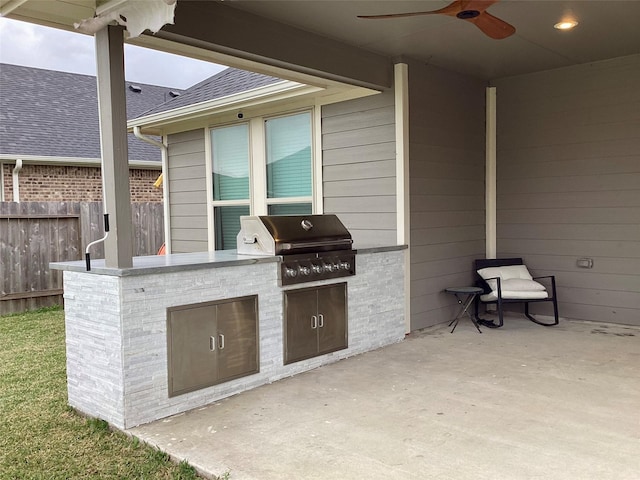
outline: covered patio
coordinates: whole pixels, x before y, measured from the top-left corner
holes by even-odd
[[[68,350],[68,374],[85,388],[69,402],[74,408],[107,421],[216,477],[229,472],[233,480],[305,479],[634,479],[638,477],[639,309],[640,302],[638,124],[640,57],[637,26],[631,20],[640,7],[639,2],[569,2],[584,24],[571,38],[551,30],[561,14],[561,2],[496,2],[491,12],[518,28],[509,39],[493,40],[459,19],[430,15],[399,23],[362,23],[357,15],[408,11],[437,9],[449,2],[341,2],[341,8],[329,9],[323,2],[250,2],[178,1],[174,22],[156,33],[128,39],[120,26],[109,25],[96,33],[103,127],[105,192],[112,221],[103,264],[89,272],[77,264],[64,273],[67,320],[86,335]],[[339,214],[362,246],[389,249],[359,269],[352,282],[389,278],[383,295],[350,289],[349,338],[389,332],[385,322],[391,319],[397,336],[375,346],[406,340],[321,367],[269,384],[246,383],[255,389],[232,396],[225,383],[186,394],[176,417],[178,398],[167,396],[167,308],[256,294],[260,297],[261,371],[282,367],[283,304],[273,261],[256,263],[251,276],[214,266],[204,275],[181,271],[185,256],[204,256],[202,264],[215,263],[210,131],[215,126],[275,112],[227,111],[227,117],[189,125],[192,130],[142,130],[143,135],[161,134],[164,163],[168,255],[151,271],[131,256],[126,167],[126,123],[120,91],[123,83],[122,50],[124,41],[218,62],[329,90],[337,85],[369,90],[372,96],[314,99],[315,148],[313,212]],[[458,309],[446,287],[474,283],[473,259],[521,256],[536,274],[558,276],[561,324],[547,329],[517,317],[506,319],[504,328],[479,334],[470,323],[462,323],[452,335],[444,328]],[[4,0],[0,6],[14,18],[70,29],[79,19],[122,17],[122,9],[136,2],[92,0],[48,2]],[[186,150],[190,176],[170,178]],[[393,303],[395,318],[372,302]],[[178,240],[195,240],[201,245],[179,248]],[[217,284],[245,289],[231,292],[216,290]],[[152,422],[143,415],[156,409],[160,420]],[[174,293],[193,284],[190,297]],[[43,3],[64,7],[53,15]],[[271,288],[267,293],[240,277]],[[133,405],[136,418],[124,418]]]
[[[504,328],[478,334],[470,322],[461,323],[452,335],[447,328],[432,328],[411,334],[406,341],[270,384],[186,413],[128,430],[132,434],[180,459],[185,459],[208,477],[228,473],[233,480],[304,479],[397,479],[576,479],[637,479],[640,430],[637,404],[640,397],[640,328],[593,322],[563,321],[558,327],[542,328],[520,317],[509,317]]]

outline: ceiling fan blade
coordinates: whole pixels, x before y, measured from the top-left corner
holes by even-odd
[[[415,12],[363,16],[359,15],[358,18],[369,19],[384,19],[439,14],[455,17],[475,24],[482,32],[491,38],[496,39],[502,39],[515,34],[515,28],[506,22],[490,14],[486,11],[490,6],[501,0],[456,0],[448,5],[438,10]]]
[[[434,14],[439,12],[433,11],[426,11],[424,12],[412,12],[391,14],[371,15],[358,15],[357,18],[366,19],[379,19],[396,18],[417,16]]]
[[[484,33],[492,39],[504,39],[514,34],[516,30],[512,25],[484,11],[481,14],[474,18],[464,19],[474,24]]]
[[[469,0],[456,0],[444,8],[438,9],[438,10],[415,12],[411,12],[391,14],[371,15],[358,15],[357,18],[370,19],[375,19],[396,18],[418,16],[436,14],[442,14],[455,16],[457,12],[461,11],[464,4],[469,3]]]
[[[416,12],[410,12],[393,14],[371,15],[358,15],[357,18],[370,19],[375,19],[396,18],[416,16],[436,14],[441,14],[455,17],[459,12],[467,10],[474,10],[479,12],[483,12],[492,5],[501,0],[456,0],[441,9],[436,10]]]

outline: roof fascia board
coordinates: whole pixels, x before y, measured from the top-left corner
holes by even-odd
[[[0,161],[6,163],[15,163],[17,159],[21,159],[24,164],[52,165],[58,166],[74,166],[97,167],[101,167],[101,159],[97,158],[63,157],[53,157],[32,155],[0,154]],[[161,170],[161,162],[142,160],[129,160],[129,168],[142,169]]]
[[[211,100],[206,101],[146,116],[136,118],[128,121],[128,127],[131,131],[134,126],[147,127],[157,127],[169,123],[188,120],[203,116],[226,111],[230,109],[245,108],[253,105],[277,101],[320,92],[323,88],[300,84],[296,82],[284,81],[278,83]]]
[[[363,88],[351,87],[343,90],[323,90],[313,94],[285,98],[278,101],[262,102],[248,106],[243,105],[214,112],[209,111],[202,115],[179,121],[175,121],[155,127],[146,126],[142,128],[145,134],[156,135],[169,135],[192,130],[200,129],[207,126],[236,123],[237,119],[237,112],[242,111],[246,119],[256,116],[271,116],[308,108],[312,106],[321,106],[360,98],[371,95],[379,94],[380,92]]]

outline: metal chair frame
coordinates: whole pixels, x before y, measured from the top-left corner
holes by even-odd
[[[484,295],[493,292],[486,280],[497,279],[497,300],[482,301],[479,295],[475,297],[475,310],[474,315],[478,324],[492,328],[498,328],[503,326],[504,322],[503,305],[513,303],[524,303],[524,311],[525,315],[530,321],[543,326],[553,326],[559,323],[555,276],[553,275],[533,277],[534,280],[545,279],[549,279],[551,288],[546,291],[550,295],[543,299],[509,298],[508,299],[502,298],[501,281],[499,277],[484,280],[477,272],[479,269],[490,267],[497,267],[515,265],[524,265],[522,258],[505,258],[501,259],[475,259],[475,270],[478,281],[475,283],[484,290]],[[554,319],[553,323],[549,323],[538,320],[533,315],[529,313],[529,303],[552,302],[554,313]],[[480,303],[497,305],[499,325],[496,325],[493,321],[479,318],[479,309]]]

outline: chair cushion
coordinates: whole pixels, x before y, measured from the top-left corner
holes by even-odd
[[[495,277],[499,277],[503,280],[514,278],[532,280],[532,277],[528,271],[527,267],[524,265],[507,265],[509,266],[489,267],[478,270],[478,274],[484,279]]]
[[[516,278],[511,278],[505,280],[501,282],[501,289],[504,291],[545,291],[545,286],[538,282],[533,280],[524,279]],[[492,282],[497,283],[494,279]]]
[[[509,265],[509,266],[491,267],[481,269],[477,272],[482,278],[486,280],[492,290],[492,292],[481,296],[481,300],[486,301],[492,301],[497,299],[497,280],[487,280],[498,276],[501,280],[501,290],[503,299],[539,299],[548,297],[545,286],[533,280],[525,265]]]
[[[545,291],[508,291],[502,290],[502,299],[541,299],[548,298],[548,293]],[[497,293],[494,289],[491,293],[480,296],[481,301],[485,302],[497,300]]]

